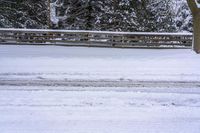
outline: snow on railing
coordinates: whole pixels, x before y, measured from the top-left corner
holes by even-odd
[[[22,29],[6,28],[0,28],[0,32],[3,31],[17,31],[32,32],[55,32],[70,33],[94,33],[109,34],[121,34],[119,35],[125,34],[125,35],[127,34],[134,35],[138,34],[136,35],[192,35],[192,33],[180,32],[182,33],[177,33],[161,32],[124,32],[108,31],[97,31],[81,30],[64,30],[48,29]]]
[[[76,30],[60,30],[38,29],[13,29],[1,28],[0,31],[0,43],[3,44],[11,43],[24,44],[47,44],[64,45],[77,46],[75,45],[82,46],[88,46],[111,47],[187,47],[191,47],[192,43],[192,33],[165,33],[143,32],[122,32],[102,31],[98,31]]]

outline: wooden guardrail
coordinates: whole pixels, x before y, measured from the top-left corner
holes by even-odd
[[[97,31],[92,31],[70,30],[52,30],[40,29],[42,30],[36,29],[10,29],[2,28],[4,29],[0,29],[0,44],[43,44],[50,45],[48,44],[59,45],[82,46],[86,46],[109,47],[163,47],[167,47],[165,48],[171,47],[182,48],[191,47],[192,45],[192,33],[159,33],[137,32],[119,32]]]

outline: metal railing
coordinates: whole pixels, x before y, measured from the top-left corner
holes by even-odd
[[[120,32],[98,31],[94,31],[72,30],[57,30],[35,29],[9,29],[3,28],[1,29],[0,30],[0,44],[25,44],[29,45],[30,44],[35,45],[33,44],[48,45],[55,45],[78,46],[83,46],[106,47],[133,47],[164,48],[188,48],[192,46],[192,40],[193,36],[192,33],[160,33],[138,32]]]

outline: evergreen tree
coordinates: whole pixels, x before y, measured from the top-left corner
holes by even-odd
[[[173,5],[173,9],[172,10],[174,13],[174,23],[176,27],[176,31],[183,32],[189,32],[187,31],[191,32],[193,31],[192,26],[193,25],[192,22],[192,16],[188,7],[186,0],[175,0],[177,1],[173,1],[171,5]]]
[[[131,3],[131,7],[133,8],[136,15],[135,23],[137,24],[137,31],[145,31],[149,32],[160,31],[174,31],[175,29],[175,27],[173,25],[172,11],[170,9],[170,4],[168,0],[132,0]]]
[[[186,0],[50,0],[51,4],[56,2],[56,7],[54,8],[54,12],[51,8],[51,14],[53,11],[56,22],[51,20],[52,28],[65,29],[88,30],[99,30],[122,31],[137,31],[158,32],[162,32],[187,31],[192,32],[192,17],[189,10]],[[49,17],[48,10],[48,5],[47,0],[0,0],[0,27],[28,28],[47,28],[48,18]]]
[[[1,0],[0,3],[0,19],[1,19],[0,23],[0,27],[5,27],[24,28],[42,28],[46,26],[46,21],[47,23],[46,17],[47,19],[46,7],[46,0]]]

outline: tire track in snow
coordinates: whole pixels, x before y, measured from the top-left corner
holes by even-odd
[[[200,82],[198,81],[141,81],[123,80],[49,80],[45,79],[37,80],[32,79],[34,80],[28,79],[30,80],[22,79],[0,79],[0,86],[56,86],[75,87],[176,87],[180,88],[184,87],[185,88],[200,88]]]

